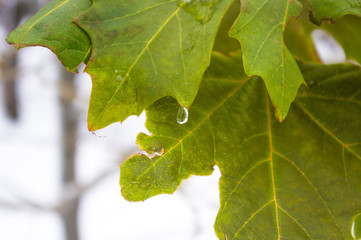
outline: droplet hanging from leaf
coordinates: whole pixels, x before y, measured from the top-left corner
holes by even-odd
[[[178,112],[177,115],[177,122],[180,124],[185,124],[188,120],[188,111],[185,107],[179,106]]]
[[[361,238],[361,214],[357,215],[354,219],[352,226],[352,236],[353,236],[355,240],[360,240]]]

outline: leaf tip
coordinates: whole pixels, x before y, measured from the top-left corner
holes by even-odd
[[[284,117],[280,117],[276,115],[276,120],[281,123],[283,122],[285,118]]]
[[[87,121],[87,125],[88,131],[93,132],[94,132],[102,128],[102,126],[99,126],[98,122],[96,118],[94,120],[94,117],[91,111],[89,106]]]
[[[25,46],[21,46],[23,45],[17,43],[12,39],[11,34],[11,33],[6,37],[5,41],[8,42],[6,43],[13,46],[18,50]]]
[[[277,108],[274,106],[273,107],[275,117],[278,122],[282,123],[287,115],[287,111],[286,113],[282,111],[281,111]]]
[[[91,123],[90,125],[89,121],[87,127],[89,132],[94,132],[98,129],[96,128],[95,128]]]

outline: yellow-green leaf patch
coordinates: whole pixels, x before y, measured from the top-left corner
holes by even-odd
[[[90,56],[91,50],[91,43],[87,34],[72,21],[82,12],[91,6],[91,0],[55,0],[45,6],[21,26],[16,29],[7,37],[7,41],[18,49],[29,46],[40,46],[47,47],[55,53],[66,68],[72,72],[76,72],[79,64],[87,61]]]
[[[290,106],[296,95],[299,87],[303,82],[303,78],[295,60],[285,45],[283,35],[289,17],[296,17],[301,15],[302,11],[302,5],[296,0],[279,0],[275,1],[265,0],[260,1],[244,0],[241,5],[241,12],[230,32],[230,36],[238,39],[242,46],[244,67],[247,75],[250,76],[256,75],[261,76],[264,80],[274,106],[276,116],[279,121],[283,121],[288,113]]]

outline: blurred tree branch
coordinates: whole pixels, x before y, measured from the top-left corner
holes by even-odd
[[[104,171],[97,176],[91,181],[87,184],[81,185],[74,183],[70,183],[66,186],[65,186],[60,196],[65,196],[60,199],[57,203],[52,206],[44,206],[44,204],[40,204],[33,201],[25,197],[13,192],[9,193],[14,200],[7,200],[0,197],[0,208],[4,208],[18,211],[23,210],[48,211],[61,213],[61,215],[73,208],[73,207],[69,205],[74,205],[74,201],[76,202],[90,190],[97,185],[102,182],[105,178],[114,173],[119,169],[110,168]]]
[[[17,52],[12,46],[8,46],[0,58],[0,73],[1,79],[0,83],[2,83],[3,87],[3,94],[4,98],[3,100],[5,104],[8,116],[12,119],[18,119],[18,104],[16,88],[16,77],[17,73],[16,69],[17,61]],[[10,1],[6,0],[0,0],[0,23],[7,33],[13,30],[16,26],[20,24],[21,20],[27,15],[32,13],[36,10],[37,6],[36,1],[32,0],[14,0]]]

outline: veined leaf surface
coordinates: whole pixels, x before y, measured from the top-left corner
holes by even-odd
[[[75,24],[73,22],[76,16],[91,6],[91,0],[56,0],[49,3],[21,26],[15,30],[8,36],[7,41],[18,49],[29,46],[40,46],[47,47],[55,53],[66,68],[72,72],[76,72],[79,64],[88,60],[91,52],[91,43],[87,34]]]
[[[361,212],[361,179],[359,175],[361,168],[361,93],[361,69],[355,66],[345,65],[332,65],[328,66],[305,64],[299,64],[309,87],[302,88],[286,120],[281,124],[272,117],[272,107],[263,81],[257,77],[248,78],[240,71],[242,64],[238,55],[230,59],[215,53],[211,66],[206,72],[198,95],[189,112],[189,121],[182,125],[177,125],[176,118],[178,107],[174,99],[166,98],[158,101],[147,109],[147,126],[154,136],[140,135],[138,139],[141,148],[149,151],[153,148],[162,155],[149,159],[145,156],[135,156],[125,162],[121,167],[121,184],[123,195],[129,200],[143,200],[156,194],[173,192],[182,179],[192,174],[209,174],[215,161],[222,173],[220,184],[221,208],[217,217],[215,228],[218,238],[223,239],[352,239],[351,228],[353,217]]]
[[[275,1],[265,0],[259,1],[245,0],[241,2],[241,12],[230,32],[230,36],[238,39],[242,46],[244,67],[247,75],[250,76],[257,75],[263,77],[275,109],[276,116],[279,121],[283,121],[287,114],[291,103],[295,97],[299,87],[303,82],[303,78],[296,62],[284,43],[283,34],[288,19],[292,16],[300,16],[302,12],[302,5],[296,0],[281,0]]]
[[[216,231],[220,239],[253,239],[352,239],[350,232],[353,217],[361,211],[360,195],[361,183],[359,173],[361,169],[360,128],[361,105],[359,91],[361,87],[361,71],[359,67],[342,65],[326,66],[301,64],[301,69],[310,89],[302,88],[286,120],[281,124],[273,120],[271,116],[271,109],[266,92],[259,91],[260,83],[255,81],[245,85],[238,99],[252,93],[259,100],[258,105],[252,105],[241,119],[246,119],[245,125],[253,125],[252,129],[242,128],[238,132],[238,138],[242,141],[233,149],[227,149],[226,158],[217,159],[217,165],[221,168],[222,176],[220,185],[221,193],[221,206],[216,223]],[[231,106],[238,104],[243,107],[246,103],[241,100],[227,103]],[[218,131],[224,132],[225,128]]]
[[[136,155],[131,158],[121,165],[121,173],[120,183],[122,187],[122,194],[126,199],[135,201],[144,200],[159,193],[170,193],[174,192],[182,180],[192,175],[207,175],[211,174],[216,160],[215,141],[215,135],[218,127],[210,122],[210,118],[215,111],[223,108],[222,103],[227,100],[227,92],[214,89],[214,95],[209,97],[206,101],[196,101],[190,109],[189,116],[192,120],[182,124],[177,123],[177,116],[181,108],[173,98],[169,97],[159,100],[147,108],[147,116],[146,127],[154,135],[148,136],[142,133],[138,137],[137,142],[140,148],[155,157],[150,159],[145,155]],[[233,86],[234,81],[238,82],[238,79],[247,79],[242,67],[236,62],[224,62],[225,59],[215,57],[212,61],[212,67],[205,72],[204,80],[210,81],[231,91]],[[227,76],[226,82],[222,82],[217,78],[219,73]],[[237,112],[241,112],[240,108]]]
[[[77,23],[90,35],[93,45],[93,53],[86,70],[92,77],[93,85],[88,117],[88,125],[90,130],[95,130],[106,126],[114,122],[121,121],[131,115],[139,115],[144,108],[164,96],[174,96],[181,105],[187,108],[191,105],[197,93],[202,76],[209,63],[214,40],[221,20],[232,0],[192,1],[158,0],[140,1],[142,0],[131,1],[107,0],[105,5],[102,0],[94,0],[93,6],[77,19]]]
[[[44,46],[50,48],[70,71],[75,72],[78,65],[82,62],[88,62],[92,49],[89,34],[94,45],[92,61],[88,64],[87,71],[93,78],[93,90],[90,105],[88,123],[90,130],[96,130],[117,121],[122,121],[130,115],[138,114],[147,106],[163,96],[174,96],[182,106],[188,108],[195,98],[201,77],[209,62],[210,52],[221,20],[232,0],[193,1],[177,0],[124,1],[114,0],[54,0],[46,6],[19,28],[9,35],[7,40],[18,48],[36,45]],[[337,19],[346,14],[360,15],[360,0],[335,1],[331,0],[312,0],[307,3],[303,0],[254,1],[244,0],[241,5],[242,11],[230,34],[239,40],[243,46],[245,70],[248,75],[259,75],[264,79],[274,105],[277,118],[282,121],[285,117],[300,85],[304,80],[294,60],[284,43],[283,36],[287,20],[292,16],[298,16],[301,12],[301,1],[304,7],[309,6],[313,19]],[[215,48],[227,51],[238,46],[230,40],[228,46],[216,43]],[[230,18],[224,19],[225,26],[229,25],[235,11],[230,10]],[[312,48],[308,48],[311,52],[306,52],[306,57],[313,57]],[[77,22],[88,34],[72,22],[76,17]],[[227,39],[219,35],[222,41]],[[222,26],[220,33],[224,33]]]

